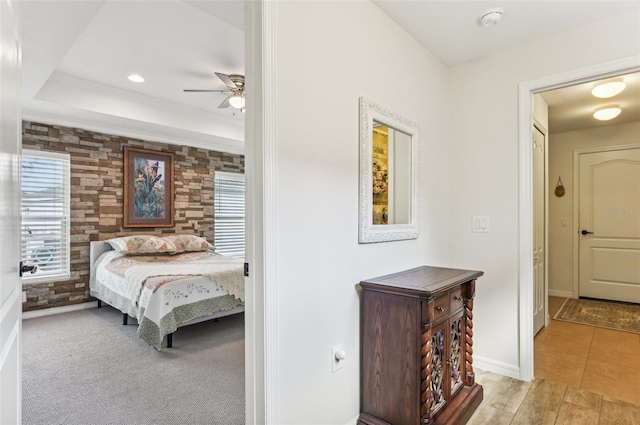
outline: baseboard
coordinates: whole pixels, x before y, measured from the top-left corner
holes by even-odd
[[[358,422],[359,415],[357,416],[351,420],[344,424],[345,425],[357,425],[357,420]]]
[[[48,308],[44,309],[30,311],[22,313],[22,320],[28,319],[46,316],[69,312],[93,308],[97,308],[97,301],[93,301],[95,302],[90,302],[65,306]]]
[[[558,297],[565,298],[573,298],[573,292],[569,291],[548,290],[548,296]]]
[[[477,368],[482,370],[491,372],[510,377],[516,379],[520,379],[520,369],[518,366],[505,363],[501,362],[491,359],[482,357],[483,356],[473,355],[473,364],[474,368]]]

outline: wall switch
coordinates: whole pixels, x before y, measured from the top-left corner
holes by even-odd
[[[561,227],[567,227],[567,219],[565,218],[561,218]]]
[[[342,344],[332,347],[332,373],[334,373],[342,368],[345,361],[346,356],[346,352],[342,348]]]
[[[488,233],[490,228],[490,221],[488,216],[472,216],[472,232],[477,233]]]

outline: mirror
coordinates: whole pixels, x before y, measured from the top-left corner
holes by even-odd
[[[360,222],[359,243],[369,243],[418,238],[417,204],[418,190],[418,152],[419,128],[415,123],[394,113],[366,98],[360,98]]]

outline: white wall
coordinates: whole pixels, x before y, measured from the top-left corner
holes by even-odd
[[[551,295],[570,296],[573,292],[573,217],[573,198],[576,194],[575,186],[573,180],[573,155],[575,150],[632,144],[640,144],[640,122],[584,130],[551,134],[549,140],[549,168],[550,184],[553,180],[554,187],[550,187],[551,194],[549,200],[549,291]],[[565,191],[565,195],[559,198],[552,194],[559,175],[561,176]],[[567,227],[561,227],[561,221],[564,217],[567,221]]]
[[[360,310],[356,284],[361,280],[425,264],[444,265],[448,263],[449,187],[447,131],[448,70],[370,2],[276,2],[276,69],[277,207],[277,304],[279,424],[346,424],[359,414],[360,372]],[[421,129],[420,152],[421,166],[420,237],[416,240],[358,245],[359,127],[358,98],[364,96],[418,123]],[[345,367],[333,375],[331,371],[331,347],[341,343],[347,354]]]
[[[450,174],[450,244],[452,265],[486,271],[478,281],[474,315],[474,363],[519,376],[519,339],[518,292],[519,284],[518,263],[519,243],[518,236],[519,224],[518,87],[519,83],[626,57],[640,53],[640,32],[637,16],[631,14],[612,18],[528,43],[479,60],[457,66],[451,69]],[[471,215],[490,215],[491,233],[471,233]]]

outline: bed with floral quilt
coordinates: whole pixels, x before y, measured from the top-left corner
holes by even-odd
[[[168,348],[172,346],[172,335],[179,327],[244,311],[244,290],[243,259],[228,257],[215,253],[213,246],[203,238],[191,235],[174,235],[161,238],[149,235],[137,235],[90,243],[91,274],[90,279],[90,292],[98,301],[99,306],[104,302],[123,312],[123,324],[127,324],[128,316],[138,319],[138,336],[153,347],[159,350],[166,335]]]

